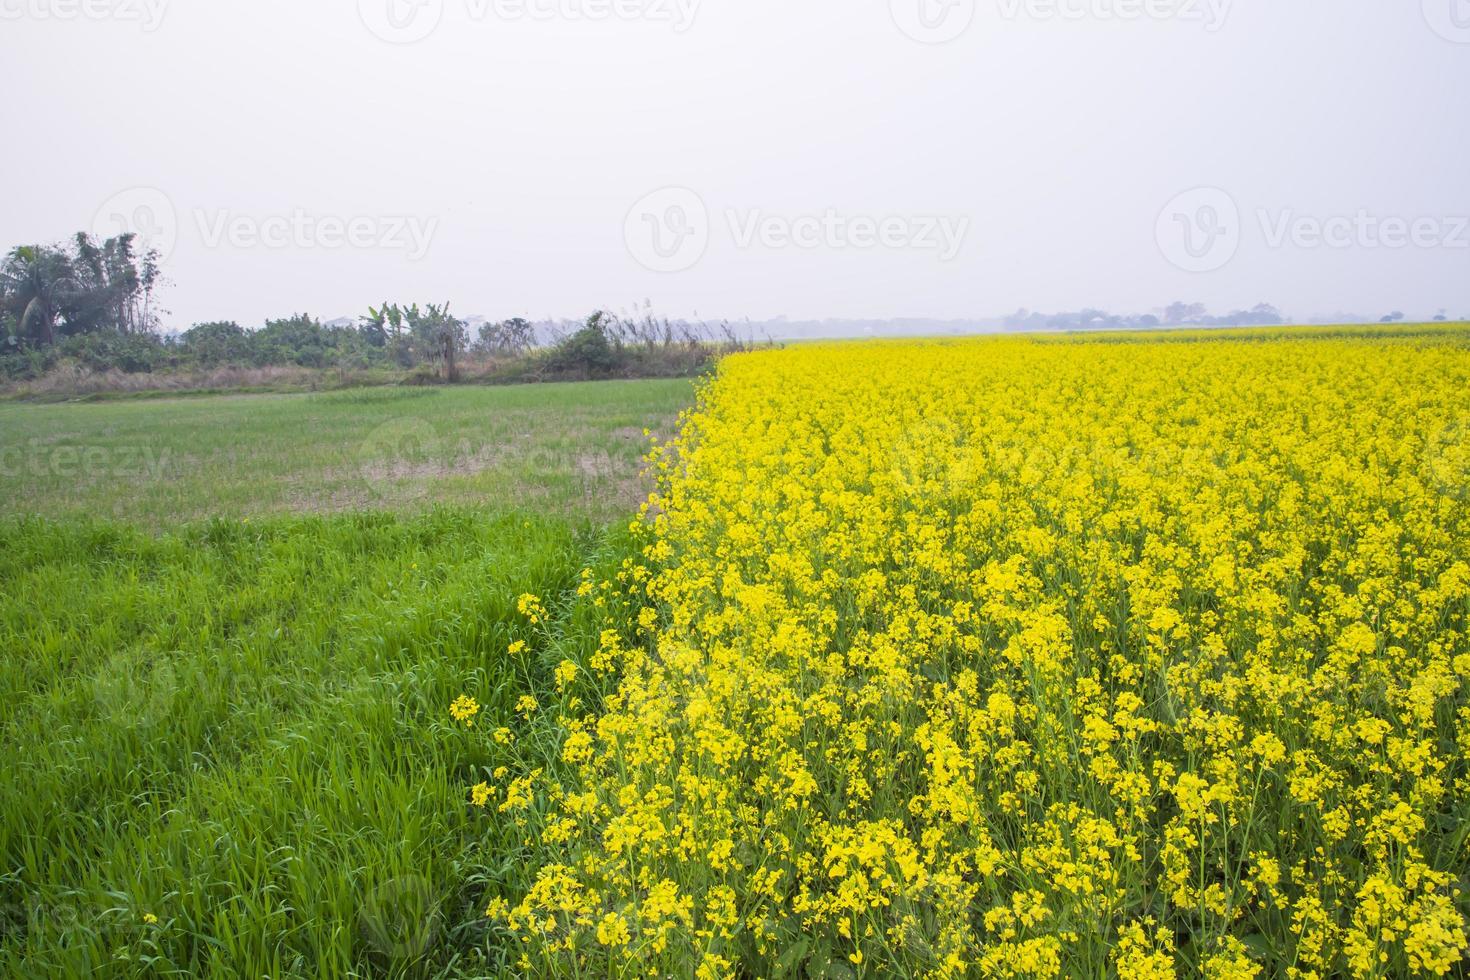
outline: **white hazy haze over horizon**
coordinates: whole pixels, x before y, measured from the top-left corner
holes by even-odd
[[[165,329],[224,318],[248,325],[302,311],[324,318],[358,314],[379,301],[451,302],[456,314],[568,318],[648,300],[663,315],[714,318],[987,318],[1019,309],[1144,312],[1174,300],[1204,302],[1214,313],[1270,302],[1297,319],[1402,310],[1411,318],[1470,314],[1470,0],[1272,3],[1267,0],[702,0],[0,0],[0,74],[8,90],[0,248],[132,226],[166,251]]]

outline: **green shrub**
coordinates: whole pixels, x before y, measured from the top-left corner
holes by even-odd
[[[590,378],[605,378],[616,372],[624,360],[622,347],[610,340],[605,324],[605,314],[600,311],[591,316],[583,328],[560,342],[553,348],[547,360],[548,370],[560,373],[571,373]]]
[[[98,331],[66,338],[56,346],[60,357],[72,359],[89,370],[99,372],[115,370],[125,373],[146,373],[172,366],[176,359],[166,342],[153,334],[123,334],[107,331]]]

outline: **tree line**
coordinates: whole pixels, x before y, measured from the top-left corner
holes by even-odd
[[[1210,315],[1203,304],[1175,301],[1156,313],[1136,314],[1113,314],[1091,308],[1073,312],[1041,313],[1022,309],[1004,319],[1003,324],[1007,329],[1028,331],[1104,329],[1108,330],[1149,329],[1165,326],[1277,326],[1287,323],[1282,313],[1271,304],[1261,303],[1248,310],[1239,310],[1221,315]]]
[[[14,247],[0,262],[0,381],[32,381],[66,364],[94,372],[142,373],[240,368],[291,367],[358,371],[376,369],[399,371],[421,379],[458,380],[466,357],[477,357],[482,378],[487,360],[506,378],[643,376],[697,373],[717,351],[743,346],[725,324],[718,329],[655,317],[648,308],[627,317],[598,310],[582,322],[535,324],[521,317],[472,325],[452,314],[448,304],[382,302],[352,321],[323,322],[305,313],[268,321],[253,330],[233,321],[204,322],[175,335],[162,332],[155,293],[163,283],[156,252],[139,248],[134,234],[125,234],[99,242],[82,232],[64,244]]]
[[[161,281],[156,251],[137,249],[135,235],[128,233],[99,242],[80,232],[64,245],[24,245],[10,250],[0,267],[0,337],[9,349],[49,347],[67,338],[105,330],[122,335],[144,335],[157,329],[158,315],[152,298]]]

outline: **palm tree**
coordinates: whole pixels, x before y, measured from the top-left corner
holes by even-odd
[[[20,337],[33,339],[44,345],[54,344],[56,320],[69,299],[78,291],[79,285],[70,261],[65,253],[42,246],[20,246],[13,249],[0,266],[0,294],[6,305],[17,311]]]

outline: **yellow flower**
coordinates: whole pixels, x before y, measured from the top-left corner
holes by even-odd
[[[579,669],[574,662],[567,660],[562,660],[554,671],[555,682],[558,691],[562,691],[576,679]]]
[[[614,913],[608,913],[599,920],[596,932],[597,941],[604,946],[625,947],[631,940],[631,934],[626,920],[621,915]]]
[[[1447,976],[1466,972],[1465,853],[1449,814],[1470,794],[1470,647],[1470,487],[1465,480],[1470,412],[1470,334],[1462,327],[1420,327],[1386,339],[1367,329],[1125,334],[801,345],[723,358],[672,438],[649,453],[656,489],[628,530],[636,550],[578,612],[605,618],[584,667],[598,682],[592,716],[572,706],[582,660],[558,666],[557,776],[513,773],[500,811],[550,857],[505,919],[517,945],[550,975],[771,975],[815,971],[791,936],[879,976],[1169,978],[1190,970],[1217,977]],[[537,625],[545,609],[528,595],[519,611]],[[515,708],[528,721],[538,708],[528,694]]]
[[[480,710],[480,706],[475,699],[466,695],[460,695],[451,705],[449,711],[455,720],[463,723],[467,727],[472,727],[476,716]]]
[[[539,597],[532,594],[522,594],[517,601],[517,610],[533,625],[537,625],[543,622],[546,616],[546,612]]]

